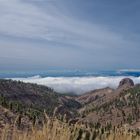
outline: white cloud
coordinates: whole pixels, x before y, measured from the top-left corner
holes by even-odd
[[[48,86],[52,88],[58,92],[63,93],[67,93],[71,92],[79,94],[86,93],[84,92],[90,91],[96,89],[104,88],[107,87],[116,88],[119,84],[120,81],[124,78],[125,78],[124,76],[106,77],[48,77],[42,78],[39,76],[34,76],[36,77],[22,78],[11,78],[14,80],[20,80],[24,82],[35,83],[42,85]],[[134,80],[135,83],[140,83],[140,77],[129,77]]]

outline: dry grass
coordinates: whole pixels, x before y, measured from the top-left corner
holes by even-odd
[[[113,130],[107,131],[103,133],[101,130],[101,128],[99,129],[91,128],[81,124],[70,125],[69,123],[66,123],[54,118],[49,118],[46,114],[46,117],[47,121],[46,121],[41,129],[39,129],[36,127],[32,127],[32,129],[30,131],[26,130],[22,131],[16,128],[16,120],[15,123],[13,126],[6,125],[3,130],[2,128],[1,135],[1,140],[140,140],[140,136],[136,135],[136,133],[127,133],[129,132],[123,129],[119,129],[115,128],[115,130]]]

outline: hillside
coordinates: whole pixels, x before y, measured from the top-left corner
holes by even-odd
[[[139,128],[140,126],[140,100],[140,85],[134,85],[133,81],[130,79],[123,79],[120,83],[117,89],[114,90],[109,88],[102,89],[93,91],[87,94],[85,94],[80,97],[78,97],[78,101],[82,103],[83,104],[84,102],[84,106],[78,110],[83,117],[80,121],[91,123],[95,124],[94,123],[98,122],[102,125],[104,126],[108,123],[111,123],[112,126],[121,126],[126,124],[129,125],[129,128]],[[84,97],[84,101],[83,103],[83,99]]]
[[[28,116],[28,118],[34,122],[36,120],[41,121],[39,120],[43,120],[44,116],[44,110],[49,116],[53,116],[54,113],[57,116],[67,114],[68,117],[74,117],[73,112],[75,112],[75,109],[77,109],[81,107],[81,104],[75,100],[73,98],[62,95],[59,93],[57,93],[50,88],[48,87],[34,84],[19,82],[21,81],[4,80],[0,80],[0,105],[5,108],[8,109],[15,114],[19,114],[23,117]],[[59,114],[58,112],[59,110]]]
[[[14,122],[16,121],[17,129],[27,130],[25,129],[31,130],[33,124],[38,127],[37,128],[44,125],[44,122],[50,122],[54,125],[58,125],[63,131],[68,131],[67,136],[71,135],[75,135],[74,138],[78,135],[87,135],[90,131],[90,135],[96,131],[100,134],[106,131],[106,133],[111,132],[111,138],[113,135],[113,133],[120,133],[121,130],[124,134],[127,128],[128,133],[131,131],[139,135],[140,121],[140,84],[135,85],[131,79],[126,78],[121,81],[117,89],[112,89],[108,87],[103,89],[94,90],[79,96],[73,96],[57,93],[50,88],[45,86],[35,85],[37,84],[24,83],[19,81],[5,80],[0,80],[0,130],[4,128],[6,124],[10,125],[10,129],[12,132]],[[70,133],[74,130],[76,134]],[[50,126],[50,131],[54,132]],[[75,131],[75,127],[78,127],[77,131]],[[47,114],[47,121],[46,119],[45,114]],[[81,138],[77,139],[80,140]]]

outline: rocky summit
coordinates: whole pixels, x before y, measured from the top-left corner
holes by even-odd
[[[132,79],[128,78],[125,78],[121,80],[119,84],[118,88],[128,88],[134,86],[134,83]]]

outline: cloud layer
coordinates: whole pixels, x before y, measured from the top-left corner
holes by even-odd
[[[13,78],[13,80],[19,80],[24,82],[35,83],[42,85],[48,86],[52,88],[56,91],[62,93],[71,93],[82,94],[88,91],[90,91],[96,89],[108,87],[115,88],[118,86],[120,81],[126,77],[121,76],[109,77],[48,77],[42,78],[39,76],[33,76],[35,77],[23,78]],[[134,80],[135,84],[138,83],[140,83],[140,77],[128,77]]]

